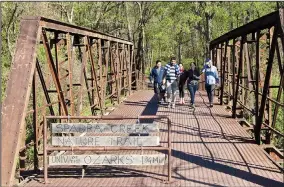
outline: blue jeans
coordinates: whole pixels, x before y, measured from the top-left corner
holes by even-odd
[[[195,94],[198,88],[198,84],[193,85],[195,84],[188,84],[187,86],[190,93],[191,103],[192,104],[194,104]]]
[[[166,81],[167,93],[167,98],[169,103],[171,103],[175,104],[176,98],[176,94],[178,87],[178,85],[177,80],[168,80]]]
[[[205,88],[208,96],[209,103],[212,104],[213,103],[214,91],[215,85],[213,85],[205,84]]]

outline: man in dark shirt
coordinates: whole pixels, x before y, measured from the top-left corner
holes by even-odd
[[[191,107],[195,108],[195,94],[198,89],[199,79],[200,81],[200,75],[199,71],[196,67],[196,64],[193,62],[190,69],[187,73],[188,79],[187,83],[187,87],[190,93],[190,99],[191,97],[190,106]]]
[[[159,105],[161,102],[161,100],[164,96],[161,95],[161,87],[163,83],[162,84],[163,80],[163,76],[165,72],[165,68],[163,67],[162,66],[161,61],[159,60],[156,61],[156,65],[151,71],[150,76],[150,80],[154,87],[154,93],[157,94],[158,98]]]

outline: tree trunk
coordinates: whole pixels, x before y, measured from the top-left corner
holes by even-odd
[[[178,57],[179,63],[182,63],[181,56],[181,44],[182,46],[181,42],[179,42],[178,47]]]
[[[129,11],[128,2],[125,2],[124,5],[125,9],[125,13],[127,22],[128,34],[128,39],[129,41],[133,41],[132,29],[129,17],[130,12],[129,14]]]
[[[205,13],[206,25],[205,38],[206,46],[205,50],[206,48],[206,55],[204,55],[208,57],[210,55],[209,52],[209,45],[211,38],[210,34],[211,30],[210,31],[211,21],[208,13]]]
[[[232,4],[231,6],[232,2],[229,2],[229,14],[230,18],[232,18],[233,17],[232,12]],[[233,30],[234,28],[233,24],[233,20],[234,19],[230,19],[230,30]]]
[[[143,12],[143,2],[137,2],[139,9],[140,18],[139,23],[139,34],[138,43],[137,48],[138,46],[137,53],[137,65],[142,72],[143,73],[145,73],[145,33],[144,28],[145,26]]]

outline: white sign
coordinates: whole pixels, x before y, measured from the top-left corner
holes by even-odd
[[[165,164],[166,156],[163,154],[158,154],[156,155],[67,155],[53,156],[49,156],[49,165],[163,165]]]
[[[96,123],[52,123],[52,133],[90,133],[88,132],[97,133],[144,133],[157,132],[159,131],[158,126],[156,123],[151,123],[131,124],[116,124]]]
[[[52,139],[52,145],[55,146],[156,146],[160,145],[160,141],[158,136],[53,136]]]

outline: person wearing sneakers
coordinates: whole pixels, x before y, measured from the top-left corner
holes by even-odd
[[[154,93],[157,95],[158,99],[158,104],[161,104],[161,101],[163,98],[165,103],[165,99],[163,91],[162,92],[161,88],[163,84],[162,82],[165,69],[164,68],[162,65],[160,60],[157,60],[156,62],[156,66],[151,70],[150,77],[150,82],[153,84],[154,88]]]
[[[165,66],[165,71],[163,81],[163,83],[166,83],[167,93],[168,108],[170,108],[172,105],[172,108],[175,108],[176,94],[178,87],[177,79],[179,75],[180,71],[179,67],[176,62],[176,58],[174,57],[172,57],[170,62]]]
[[[190,94],[190,107],[195,108],[195,94],[198,89],[198,86],[200,78],[200,74],[198,69],[197,68],[195,63],[193,63],[195,62],[191,63],[191,67],[187,74],[188,77],[187,86],[188,89]]]
[[[212,65],[212,62],[208,57],[205,62],[205,65],[202,71],[204,74],[205,72],[205,87],[208,97],[210,107],[214,107],[213,106],[214,89],[216,84],[219,84],[219,81],[218,72],[216,67]]]
[[[180,70],[180,74],[178,84],[179,90],[180,104],[185,104],[184,95],[184,87],[187,77],[187,73],[184,69],[182,64],[181,63],[179,64]]]

